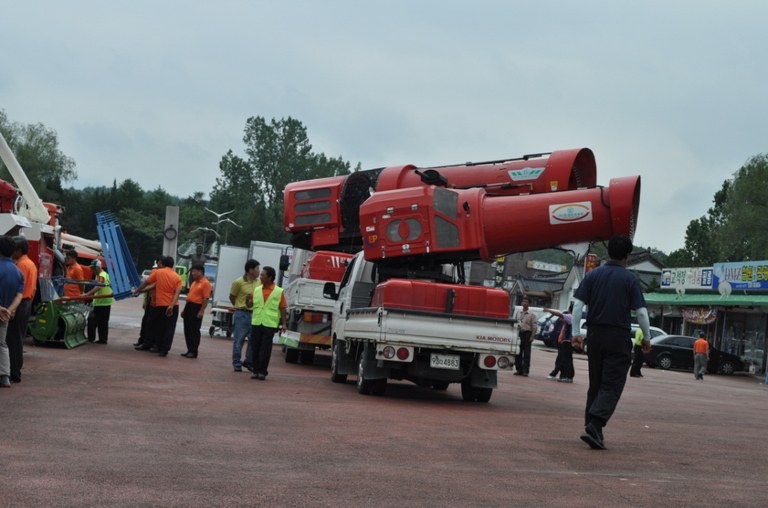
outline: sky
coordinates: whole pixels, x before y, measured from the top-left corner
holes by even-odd
[[[596,154],[598,183],[607,186],[611,178],[642,175],[642,194],[635,243],[669,252],[683,247],[687,223],[705,214],[717,189],[752,156],[768,151],[768,30],[768,1],[515,1],[394,1],[302,0],[134,1],[129,2],[4,0],[0,12],[0,106],[12,122],[41,123],[57,132],[61,151],[75,160],[78,177],[72,187],[105,186],[131,178],[148,191],[160,187],[181,198],[213,189],[222,156],[230,150],[243,156],[243,129],[248,117],[295,118],[304,124],[314,151],[369,168],[408,164],[427,166],[518,157],[527,154],[588,146]]]

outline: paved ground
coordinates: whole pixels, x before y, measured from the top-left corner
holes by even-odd
[[[22,383],[0,391],[0,412],[4,424],[0,437],[0,507],[81,506],[540,506],[544,507],[645,506],[765,506],[768,494],[767,388],[754,376],[710,376],[697,383],[691,373],[645,369],[643,379],[631,379],[615,416],[605,431],[608,451],[592,451],[579,439],[586,388],[586,361],[576,359],[577,381],[570,386],[545,379],[554,361],[554,352],[535,348],[531,378],[504,375],[489,404],[463,402],[457,385],[442,393],[401,382],[390,383],[384,397],[360,396],[351,381],[342,386],[329,382],[329,356],[321,355],[314,366],[287,365],[276,347],[268,381],[251,380],[249,374],[233,372],[230,363],[231,339],[204,336],[199,359],[185,359],[183,337],[178,334],[169,358],[133,351],[140,305],[136,299],[116,304],[109,345],[87,344],[73,350],[28,346]]]

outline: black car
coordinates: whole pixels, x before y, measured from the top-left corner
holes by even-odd
[[[651,339],[651,351],[645,354],[646,364],[651,367],[659,367],[666,370],[671,368],[693,370],[694,364],[693,349],[694,343],[697,339],[693,337],[674,335],[661,335]],[[711,373],[731,374],[744,369],[744,364],[738,356],[721,351],[711,346],[710,351],[710,358],[707,370]]]

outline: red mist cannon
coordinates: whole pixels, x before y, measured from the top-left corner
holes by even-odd
[[[640,196],[640,176],[612,179],[608,188],[599,187],[522,195],[490,195],[484,188],[450,189],[434,186],[409,188],[375,193],[360,208],[360,223],[366,258],[371,261],[405,257],[449,261],[480,259],[492,261],[495,257],[513,252],[531,251],[565,244],[608,239],[615,234],[634,236]]]
[[[512,159],[426,168],[418,168],[412,165],[395,166],[357,172],[350,175],[291,183],[284,190],[284,230],[293,234],[291,242],[294,246],[309,250],[331,250],[355,252],[362,248],[364,236],[370,236],[360,229],[360,207],[375,193],[412,189],[424,189],[433,185],[458,192],[470,189],[483,189],[486,196],[513,196],[532,195],[594,187],[596,183],[596,166],[593,151],[585,148],[530,155]]]

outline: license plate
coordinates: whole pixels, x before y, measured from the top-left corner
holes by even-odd
[[[460,356],[453,355],[449,355],[437,354],[432,353],[430,359],[430,367],[435,368],[457,370],[460,368]]]

